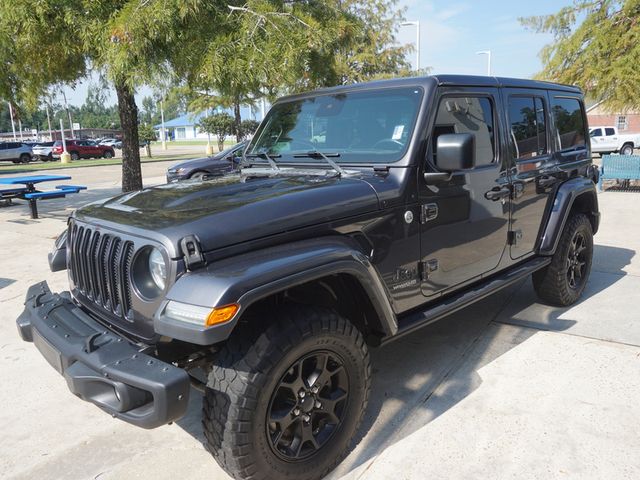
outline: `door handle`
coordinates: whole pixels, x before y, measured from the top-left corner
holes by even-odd
[[[510,197],[511,193],[511,189],[507,186],[505,187],[495,187],[491,190],[485,193],[485,198],[489,200],[496,201]]]

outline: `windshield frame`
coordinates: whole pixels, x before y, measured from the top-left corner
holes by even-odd
[[[326,155],[331,155],[332,159],[342,167],[383,167],[388,165],[401,166],[406,165],[406,157],[413,149],[413,145],[417,140],[419,127],[422,123],[422,116],[425,103],[428,99],[429,89],[419,82],[396,85],[370,87],[364,88],[360,85],[354,85],[350,88],[329,89],[325,91],[316,91],[284,98],[275,102],[263,120],[252,138],[248,143],[245,150],[247,157],[259,154],[253,150],[264,133],[275,108],[285,104],[294,103],[302,103],[314,98],[344,95],[391,92],[395,90],[416,90],[418,96],[412,118],[408,128],[408,135],[402,149],[395,152],[389,152],[396,158],[392,160],[376,161],[356,161],[343,157],[349,153],[338,149],[322,149],[319,145],[307,151],[301,150],[296,150],[280,152],[269,151],[270,156],[276,156],[278,164],[282,166],[293,166],[328,167],[326,162],[309,155],[309,160],[303,160],[304,154],[309,153],[320,153]],[[251,163],[266,163],[266,161],[254,156]],[[358,155],[365,155],[365,152],[359,152]]]

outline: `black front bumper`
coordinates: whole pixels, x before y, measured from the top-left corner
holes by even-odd
[[[52,294],[45,281],[30,287],[26,295],[25,309],[16,321],[22,340],[33,342],[40,352],[55,369],[64,376],[71,391],[82,399],[89,401],[116,417],[143,428],[154,428],[175,420],[183,416],[187,408],[191,381],[185,371],[140,352],[140,348],[116,333],[106,329],[73,303],[68,296]]]

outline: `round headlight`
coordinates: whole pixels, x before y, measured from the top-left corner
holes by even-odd
[[[152,248],[149,254],[148,261],[148,265],[150,274],[153,281],[155,283],[159,290],[164,290],[166,284],[167,270],[165,261],[161,252],[156,248]]]

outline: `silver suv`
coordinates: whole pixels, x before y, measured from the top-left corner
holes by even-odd
[[[32,159],[32,147],[21,142],[0,142],[0,161],[13,161],[13,163],[29,163]]]

